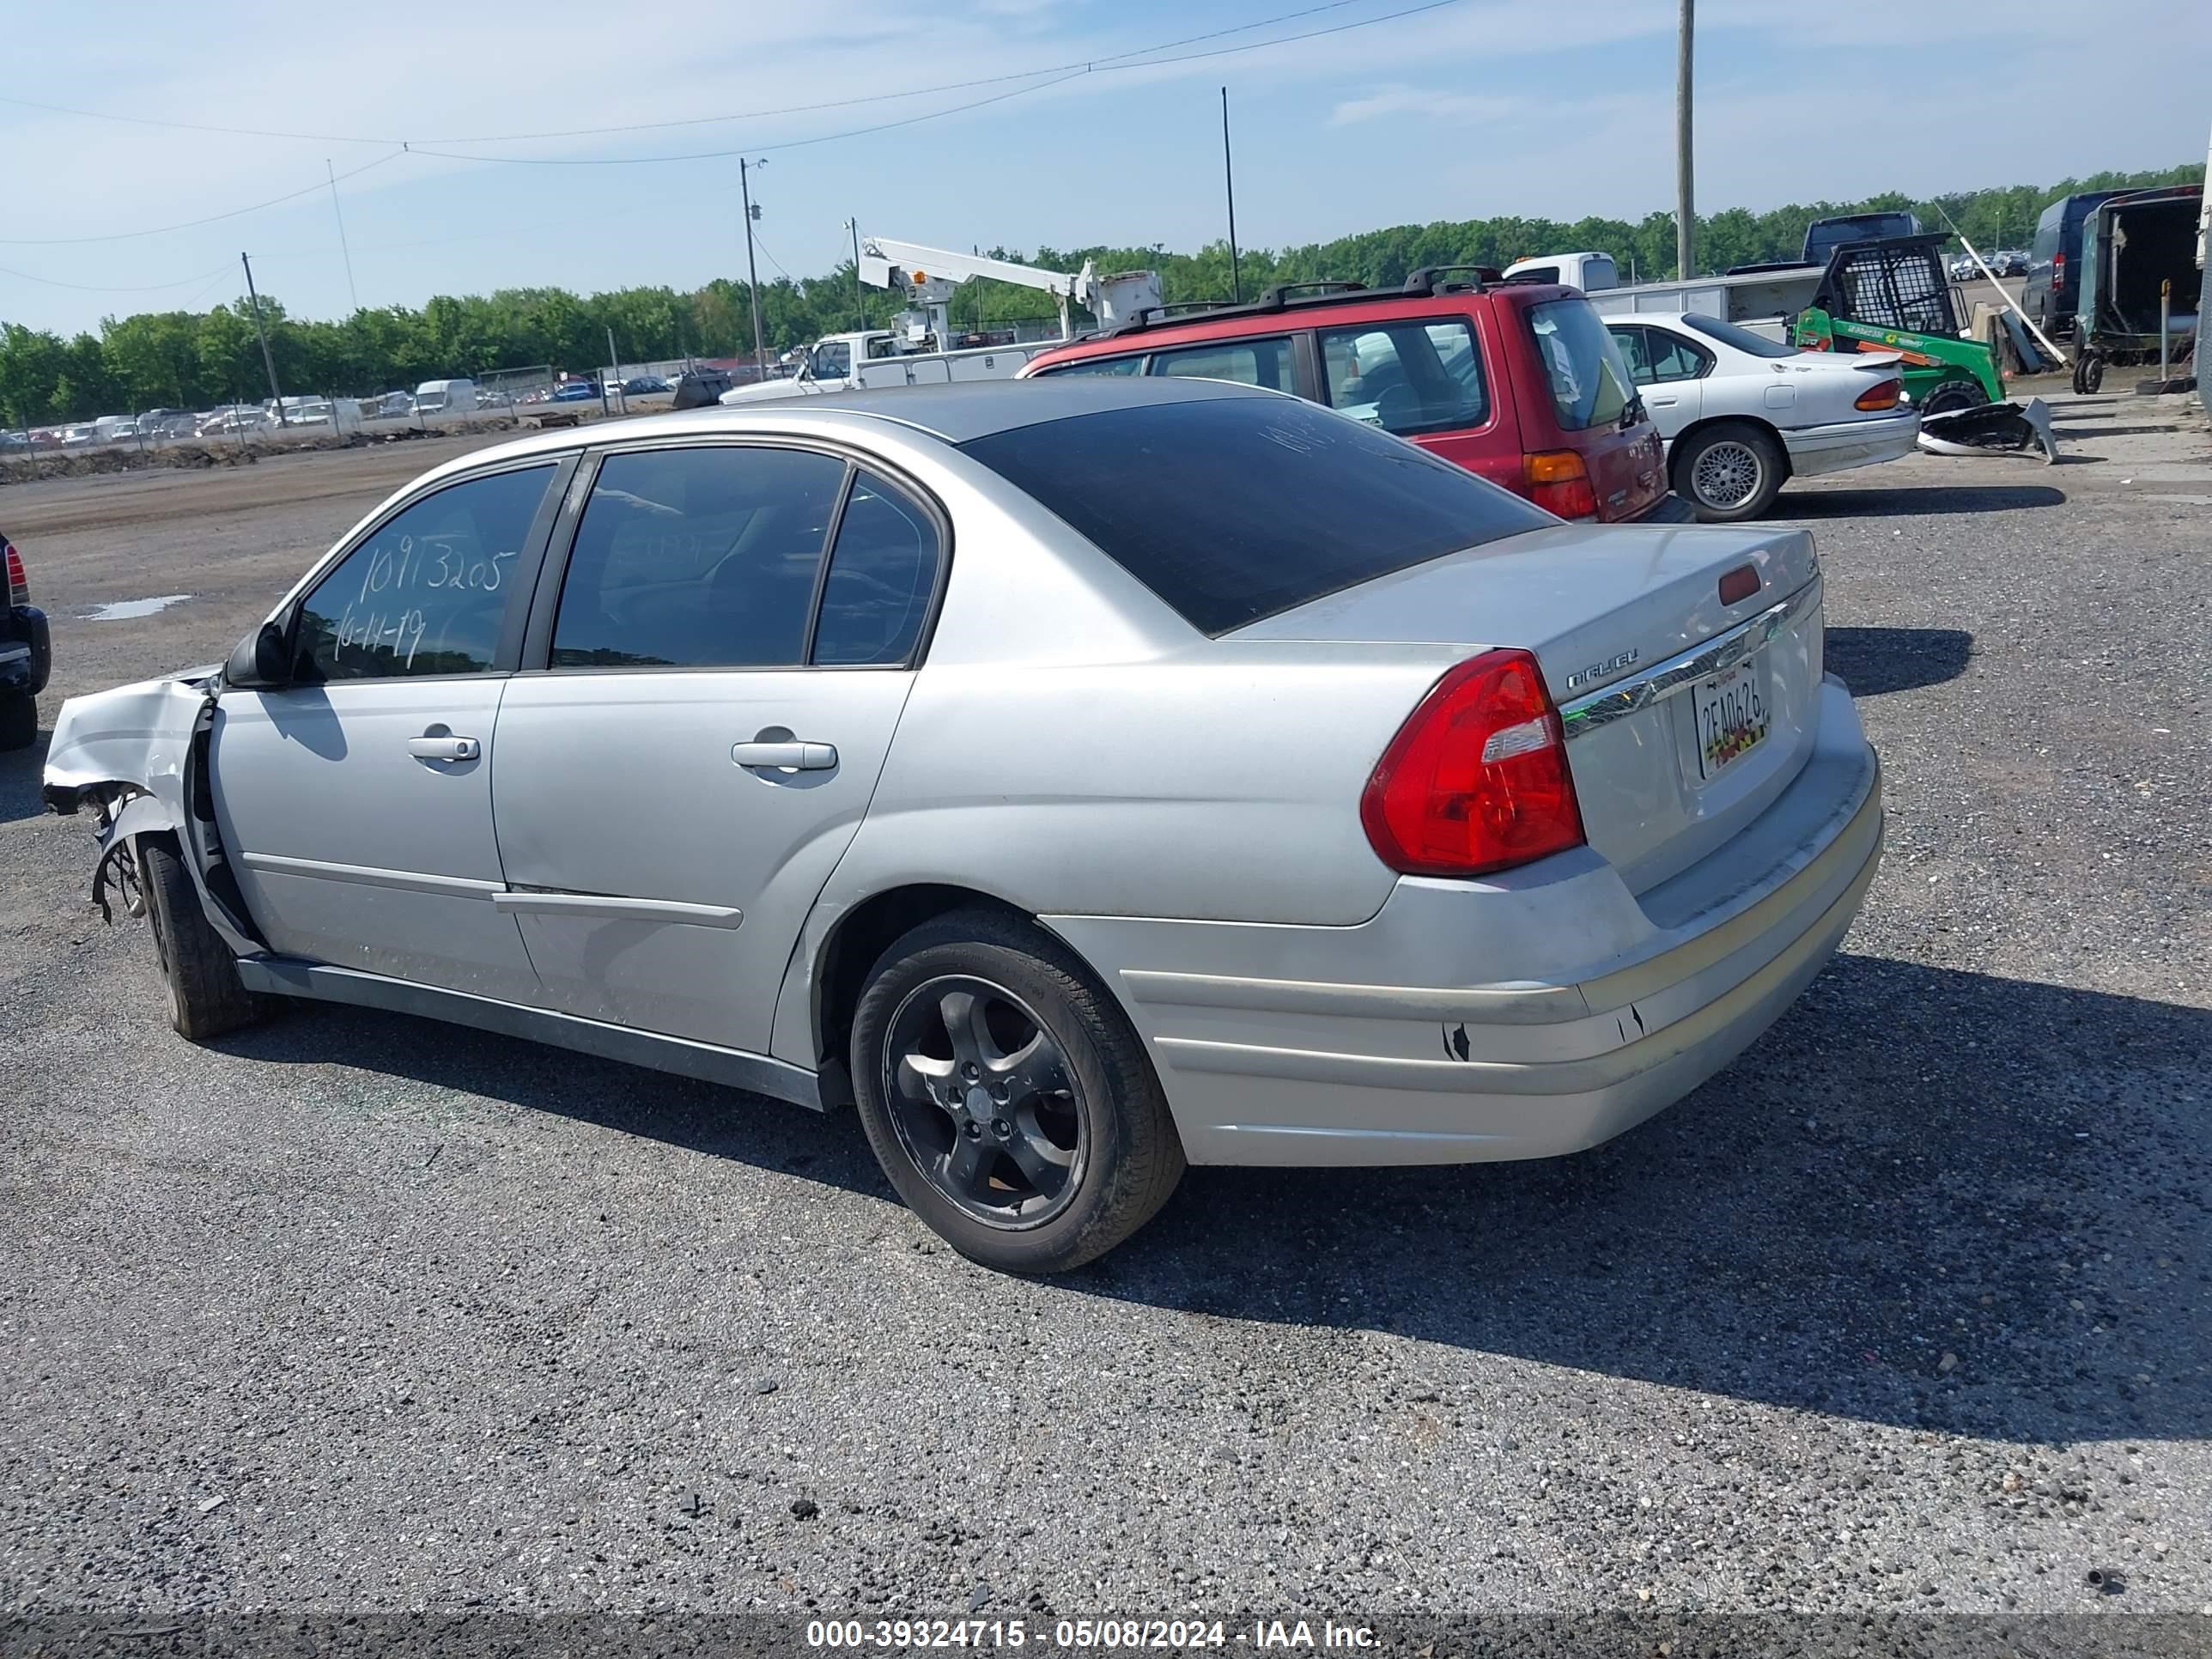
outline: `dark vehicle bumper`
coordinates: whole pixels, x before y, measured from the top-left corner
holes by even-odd
[[[0,692],[34,696],[45,689],[50,674],[52,656],[50,630],[46,617],[41,610],[28,605],[13,607],[0,615]],[[27,654],[9,648],[27,645]]]
[[[1692,524],[1698,522],[1694,508],[1683,498],[1670,491],[1663,495],[1645,513],[1629,521],[1640,524]]]

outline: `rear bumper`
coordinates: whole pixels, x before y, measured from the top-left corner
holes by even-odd
[[[51,641],[48,622],[42,610],[31,606],[15,606],[0,613],[0,693],[34,696],[46,688],[51,672]]]
[[[1579,1151],[1612,1138],[1692,1091],[1747,1048],[1797,996],[1838,947],[1876,872],[1883,838],[1879,768],[1840,682],[1823,685],[1820,738],[1802,773],[1765,812],[1711,856],[1640,899],[1587,849],[1488,882],[1402,881],[1381,915],[1359,928],[1311,929],[1065,917],[1048,920],[1108,976],[1149,1045],[1191,1162],[1304,1165],[1405,1164],[1538,1158]]]
[[[1919,425],[1918,411],[1906,407],[1891,414],[1835,424],[1784,430],[1782,434],[1793,475],[1801,478],[1893,460],[1914,452]]]

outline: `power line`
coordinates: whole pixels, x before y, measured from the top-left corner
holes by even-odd
[[[976,88],[1073,70],[1120,65],[1127,60],[1364,3],[1369,0],[1327,0],[1322,3],[1246,23],[1095,58],[885,94],[865,95],[770,109],[595,127],[492,135],[438,135],[418,138],[253,128],[128,115],[0,94],[0,104],[121,124],[224,135],[321,142],[387,144],[499,143],[672,129],[802,113]]]
[[[165,226],[92,236],[38,239],[0,238],[0,246],[58,246],[110,242],[155,235],[221,222],[252,213],[332,187],[337,180],[355,177],[406,153],[402,148],[349,171],[270,200],[202,218]]]
[[[640,156],[526,157],[475,155],[410,145],[411,153],[452,160],[502,165],[563,166],[646,165],[720,159],[805,147],[886,131],[986,106],[1091,75],[1167,66],[1239,54],[1334,35],[1443,9],[1461,0],[1427,0],[1422,3],[1350,22],[1243,45],[1166,57],[1146,56],[1142,62],[1091,61],[1065,69],[1065,72],[1032,71],[1030,76],[1051,75],[1052,78],[938,111],[812,137],[702,152]]]
[[[756,143],[726,149],[671,155],[612,157],[529,157],[481,155],[416,147],[410,153],[442,159],[503,165],[569,166],[642,165],[730,158],[788,149],[883,132],[988,106],[1076,78],[1084,71],[1079,70],[1031,86],[1018,88],[945,109],[813,137],[764,144]]]
[[[165,283],[133,285],[82,284],[46,278],[0,265],[0,274],[46,286],[88,292],[112,293],[138,293],[159,291],[204,283],[212,277],[228,271],[227,263],[213,270]]]

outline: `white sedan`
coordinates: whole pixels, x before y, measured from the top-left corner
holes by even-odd
[[[1735,522],[1765,514],[1786,479],[1891,461],[1914,451],[1919,422],[1898,374],[1900,354],[1803,351],[1712,317],[1687,313],[1676,315],[1639,314],[1608,321],[1668,449],[1674,489],[1707,522]]]

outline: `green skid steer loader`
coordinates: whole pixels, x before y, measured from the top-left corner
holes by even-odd
[[[1923,417],[1922,446],[1942,453],[1993,449],[2039,452],[2047,461],[2056,459],[2047,408],[2037,398],[2024,405],[2007,401],[1996,353],[1989,345],[1962,337],[1942,248],[1946,238],[1939,233],[1845,243],[1833,249],[1812,303],[1796,314],[1791,341],[1802,349],[1899,352],[1905,390]]]

